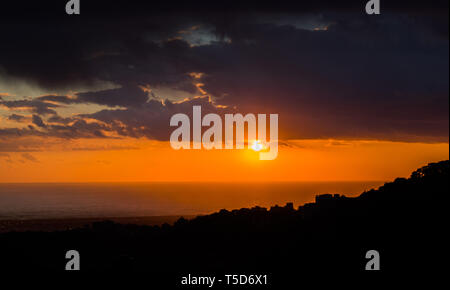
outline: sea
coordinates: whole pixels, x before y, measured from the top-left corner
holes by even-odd
[[[25,220],[79,218],[130,217],[201,215],[215,212],[224,209],[230,210],[258,206],[267,207],[278,205],[282,206],[291,201],[295,207],[309,202],[313,202],[316,195],[328,193],[356,196],[364,191],[383,185],[382,181],[356,182],[294,182],[272,183],[136,183],[46,183],[0,184],[0,220]]]

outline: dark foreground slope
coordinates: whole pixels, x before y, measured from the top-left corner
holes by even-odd
[[[111,222],[100,222],[81,229],[51,233],[37,232],[8,233],[0,235],[0,267],[2,271],[43,271],[50,270],[63,271],[66,261],[65,256],[66,250],[75,249],[81,253],[81,271],[96,270],[147,271],[151,277],[160,277],[155,273],[164,273],[174,278],[173,283],[183,275],[213,273],[257,273],[271,275],[273,284],[283,279],[294,280],[305,273],[363,272],[367,261],[365,255],[368,250],[377,250],[380,254],[381,272],[434,271],[443,249],[442,235],[445,231],[443,217],[447,207],[444,202],[449,190],[449,161],[442,161],[418,169],[407,179],[398,179],[377,189],[366,192],[355,198],[336,195],[318,195],[315,202],[295,209],[289,204],[283,207],[242,209],[230,211],[225,210],[190,220],[180,219],[174,225],[154,226],[122,225]]]

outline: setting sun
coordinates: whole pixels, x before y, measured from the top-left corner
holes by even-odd
[[[265,147],[260,140],[255,140],[252,145],[251,147],[254,151],[258,152],[264,149]]]

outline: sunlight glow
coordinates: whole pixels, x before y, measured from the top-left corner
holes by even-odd
[[[262,150],[263,148],[264,150],[264,147],[262,143],[260,142],[262,141],[256,140],[255,140],[252,145],[251,148],[255,151],[257,152]]]

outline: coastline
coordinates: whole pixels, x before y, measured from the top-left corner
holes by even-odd
[[[172,224],[177,221],[180,217],[184,217],[186,219],[191,219],[197,216],[195,215],[175,215],[171,216],[153,216],[131,217],[108,217],[86,218],[73,218],[51,219],[47,219],[5,220],[0,220],[0,233],[15,232],[38,231],[43,231],[47,232],[68,230],[70,229],[81,228],[96,222],[108,221],[112,221],[119,224],[128,224],[152,226],[158,226],[165,223]]]

